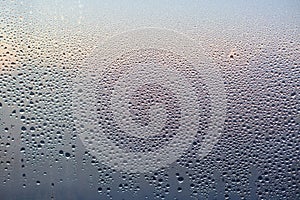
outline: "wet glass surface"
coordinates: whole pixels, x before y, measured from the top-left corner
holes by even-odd
[[[169,1],[97,1],[93,0],[81,1],[17,1],[1,0],[0,6],[0,199],[118,199],[180,199],[299,199],[299,161],[300,157],[299,144],[300,31],[300,1],[236,1],[185,1],[181,0]]]

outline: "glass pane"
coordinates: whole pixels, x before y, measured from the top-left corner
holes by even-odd
[[[128,200],[155,199],[300,199],[299,182],[299,134],[300,30],[300,2],[295,0],[237,1],[233,0],[207,1],[162,0],[144,1],[113,1],[79,0],[23,1],[1,0],[0,8],[0,199],[73,199],[124,199]]]

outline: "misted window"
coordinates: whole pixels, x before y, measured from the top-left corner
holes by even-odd
[[[0,200],[85,199],[139,200],[148,199],[182,200],[195,199],[300,199],[299,181],[300,139],[299,135],[300,39],[300,2],[295,0],[281,1],[207,1],[161,0],[145,1],[121,0],[111,1],[81,0],[23,1],[1,0],[0,8]]]

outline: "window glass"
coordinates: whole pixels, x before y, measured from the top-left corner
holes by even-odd
[[[24,1],[2,0],[0,6],[0,199],[37,199],[114,199],[138,200],[145,199],[300,199],[299,184],[299,134],[300,30],[300,2],[296,0],[239,1],[235,0],[208,1],[158,0],[149,1],[67,0]]]

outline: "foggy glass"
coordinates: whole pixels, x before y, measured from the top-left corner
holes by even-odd
[[[300,30],[300,2],[295,0],[237,1],[210,1],[206,0],[196,1],[172,0],[134,1],[57,0],[51,1],[18,1],[2,0],[0,6],[0,200],[23,199],[111,199],[115,200],[168,199],[300,199],[299,144]]]

